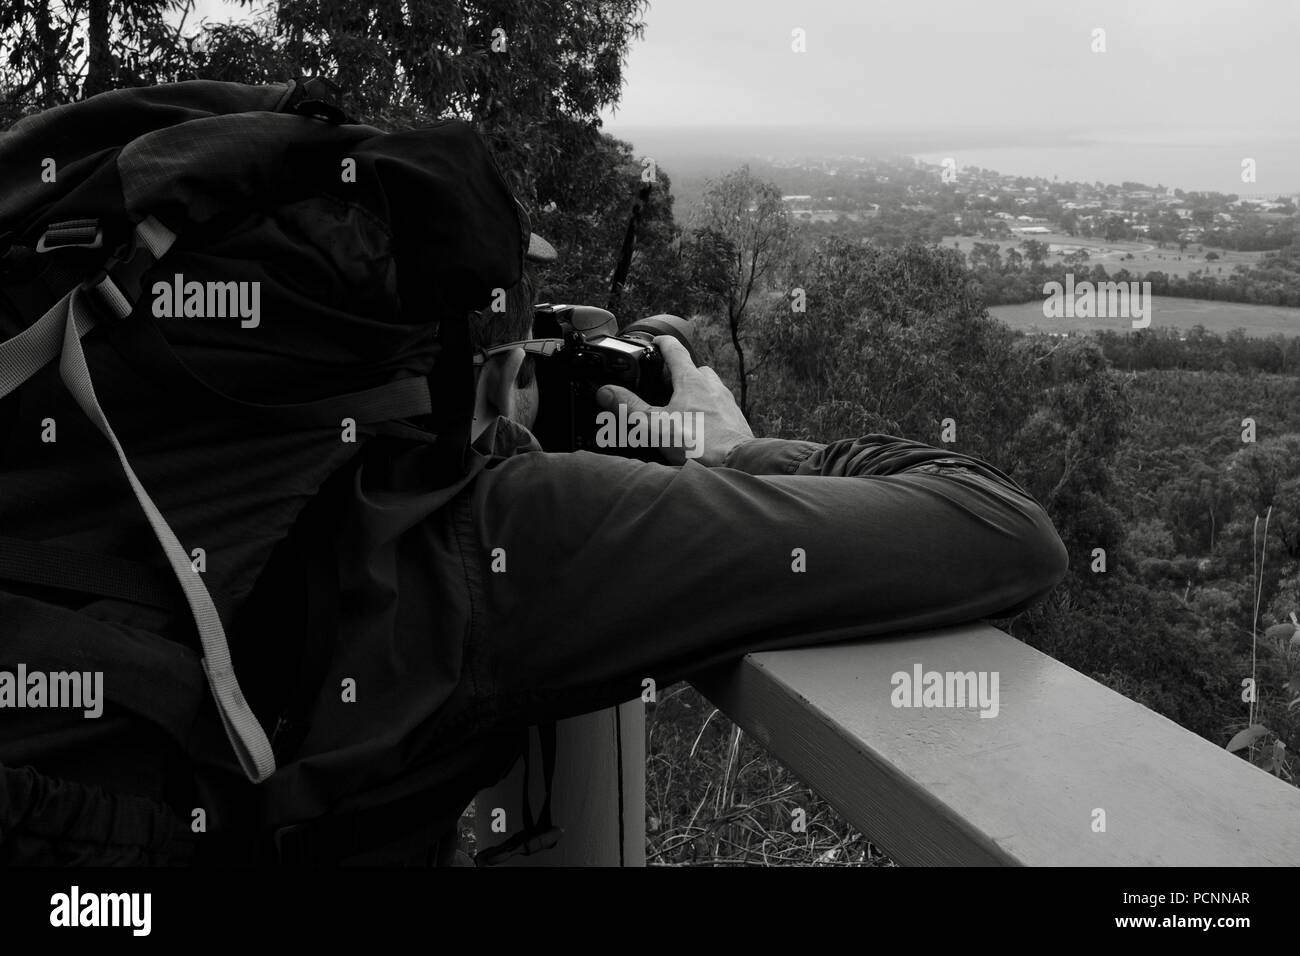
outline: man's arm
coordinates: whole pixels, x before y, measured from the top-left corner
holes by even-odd
[[[608,694],[625,686],[627,699],[636,696],[645,677],[662,686],[704,666],[754,650],[805,645],[956,623],[1016,610],[1044,595],[1066,573],[1066,551],[1041,508],[1002,474],[973,458],[885,435],[825,445],[767,439],[739,442],[726,452],[726,466],[709,468],[693,461],[674,467],[587,453],[517,455],[481,473],[469,499],[482,599],[476,612],[489,652],[494,694],[502,704],[565,694],[577,710],[609,704]],[[505,548],[508,572],[490,572],[490,553]]]

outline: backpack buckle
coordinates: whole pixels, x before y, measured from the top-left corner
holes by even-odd
[[[314,77],[309,79],[300,77],[294,84],[290,91],[288,103],[284,110],[300,115],[320,119],[336,125],[350,122],[341,106],[342,92],[338,85],[324,77]]]
[[[50,224],[37,242],[36,249],[37,253],[46,253],[65,248],[101,248],[103,244],[103,231],[97,219],[82,219]]]
[[[276,862],[280,865],[305,865],[311,860],[311,848],[313,844],[309,826],[302,823],[296,823],[277,828],[272,835],[272,841]]]
[[[113,319],[120,319],[130,315],[142,294],[141,282],[145,273],[155,264],[156,258],[145,243],[133,236],[97,273],[82,283],[81,288],[88,293],[101,316]]]

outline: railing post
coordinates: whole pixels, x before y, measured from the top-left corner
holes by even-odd
[[[644,866],[645,860],[645,705],[639,700],[557,723],[557,754],[552,803],[552,821],[566,831],[554,849],[528,857],[518,856],[509,861],[511,865],[609,866]],[[476,841],[479,848],[495,845],[522,828],[523,763],[522,759],[501,783],[477,795],[475,818]],[[532,744],[533,773],[530,782],[531,803],[535,812],[544,798],[540,749],[534,734]],[[507,833],[492,832],[493,810],[504,809]]]

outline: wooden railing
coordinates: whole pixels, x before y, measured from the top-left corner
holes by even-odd
[[[695,680],[699,690],[896,861],[908,865],[1300,865],[1300,790],[988,625],[972,624],[930,632],[821,647],[756,654]],[[608,815],[594,811],[614,799],[611,712],[591,717],[584,741],[570,740],[570,750],[592,756],[564,769],[574,802],[556,803],[557,821],[568,831],[560,847],[532,862],[618,864],[620,843]],[[996,707],[960,706],[911,706],[925,701],[893,675],[915,676],[920,673],[983,675],[997,675]],[[644,787],[643,764],[629,769],[627,739],[624,744],[622,861],[629,864],[643,859],[627,847],[644,845],[644,820],[629,814],[630,794]],[[642,704],[624,706],[626,735]]]

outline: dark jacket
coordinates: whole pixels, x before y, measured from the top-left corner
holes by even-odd
[[[307,749],[321,756],[294,764],[262,785],[323,794],[346,787],[373,785],[400,771],[400,761],[422,749],[453,765],[465,748],[495,729],[576,714],[638,697],[645,677],[663,687],[702,668],[753,651],[865,637],[1016,613],[1046,594],[1066,572],[1067,554],[1044,511],[1004,473],[973,457],[879,434],[825,445],[763,438],[738,447],[722,467],[660,465],[589,453],[545,454],[527,431],[501,418],[477,442],[469,475],[454,487],[420,492],[421,448],[394,467],[363,467],[351,487],[356,522],[346,530],[350,569],[339,590],[343,608],[379,608],[373,640],[354,645],[372,677],[351,714],[379,755],[358,779],[356,765],[331,754],[331,740],[308,737]],[[148,702],[110,696],[105,722],[77,721],[37,734],[0,732],[0,766],[31,765],[52,778],[163,800],[164,775],[140,755],[184,744],[165,740],[147,721]],[[116,602],[95,603],[92,643],[107,686],[147,694],[148,680],[201,681],[196,654],[149,635],[149,622]],[[113,673],[112,642],[158,643],[149,674]],[[0,591],[0,619],[73,613]],[[25,781],[8,794],[40,794],[55,814],[59,788]],[[22,821],[23,807],[5,804],[0,791],[0,836]],[[163,818],[146,827],[153,840],[174,839],[174,820]],[[19,653],[38,654],[39,634],[19,628]],[[140,830],[140,804],[122,804],[130,827]],[[394,642],[391,634],[426,634],[423,640]],[[150,859],[154,845],[124,857]]]

